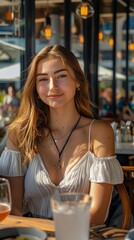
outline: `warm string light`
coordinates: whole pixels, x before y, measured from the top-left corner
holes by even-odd
[[[6,14],[6,19],[7,21],[11,21],[14,20],[15,16],[15,13],[19,13],[20,12],[21,0],[12,0],[11,3],[12,1],[12,5],[11,9],[8,10]]]
[[[44,30],[44,34],[47,39],[50,39],[52,35],[51,22],[51,20],[49,16],[47,16],[46,19],[46,25]]]
[[[112,46],[114,45],[114,41],[113,37],[110,37],[109,41],[109,45]]]
[[[121,59],[122,58],[122,54],[121,51],[117,51],[116,55],[118,59]]]
[[[48,39],[51,38],[52,34],[52,31],[50,26],[46,26],[44,30],[45,37]]]
[[[22,20],[20,17],[20,16],[21,0],[11,0],[12,3],[11,6],[7,12],[5,16],[6,20],[9,24],[12,22],[13,22],[14,26],[14,36],[16,36],[20,37],[20,32]]]
[[[94,8],[91,2],[90,1],[87,1],[83,2],[77,6],[76,10],[76,14],[81,17],[81,18],[86,19],[94,15]]]
[[[83,3],[80,8],[80,15],[83,16],[83,17],[88,15],[89,8],[87,3]]]
[[[9,9],[6,14],[6,20],[8,21],[12,21],[14,18],[14,12],[13,11]]]
[[[134,57],[132,57],[131,59],[131,63],[132,61],[134,64]]]
[[[134,50],[134,42],[131,42],[129,45],[129,50]]]
[[[81,44],[82,43],[83,45],[84,41],[84,37],[81,33],[79,36],[79,40]]]
[[[46,21],[44,30],[44,34],[46,39],[50,39],[52,35],[51,23],[51,19],[48,12],[49,12],[48,0],[47,1],[47,8],[46,13],[47,11],[46,17]]]
[[[101,30],[99,33],[99,41],[102,41],[103,39],[103,32]]]

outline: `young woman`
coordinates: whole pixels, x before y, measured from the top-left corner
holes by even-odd
[[[7,90],[7,94],[5,96],[3,100],[2,106],[3,114],[10,117],[15,116],[16,116],[20,103],[20,100],[16,93],[16,90],[14,86],[13,85],[9,85]]]
[[[115,184],[122,183],[123,179],[123,173],[114,152],[114,134],[110,125],[103,121],[93,119],[90,100],[88,90],[88,84],[77,60],[73,53],[61,46],[56,45],[54,46],[49,46],[41,50],[34,58],[29,68],[28,75],[24,88],[23,94],[18,116],[10,126],[8,130],[7,145],[1,156],[0,163],[0,175],[8,177],[11,186],[12,196],[12,214],[19,215],[23,215],[30,212],[33,217],[48,218],[52,218],[50,203],[50,197],[54,194],[61,192],[80,192],[89,193],[92,198],[91,215],[91,224],[101,224],[106,220],[108,213],[114,183]]]

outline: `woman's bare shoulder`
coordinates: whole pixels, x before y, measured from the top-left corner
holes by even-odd
[[[92,126],[91,133],[91,140],[93,152],[96,153],[94,154],[101,157],[105,156],[109,156],[114,155],[114,132],[109,122],[108,122],[104,120],[95,120]]]
[[[81,118],[81,123],[78,125],[81,127],[89,127],[92,122],[93,120],[94,122],[94,119],[83,116]]]
[[[113,133],[113,130],[110,123],[108,121],[104,120],[94,120],[93,125],[93,130],[95,133],[98,132],[98,129],[100,134],[101,132],[104,133],[102,132],[106,130],[110,133]]]
[[[18,144],[17,141],[16,132],[14,130],[10,130],[7,132],[6,143],[7,147],[13,150],[18,150],[18,146],[17,148]]]
[[[90,126],[91,125],[92,132],[94,133],[98,133],[98,131],[103,133],[103,131],[107,129],[107,131],[113,131],[111,126],[109,122],[105,120],[92,119],[90,118],[83,117],[81,123],[82,127]]]

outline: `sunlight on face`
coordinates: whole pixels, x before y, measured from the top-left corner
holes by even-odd
[[[74,104],[74,97],[76,92],[76,88],[78,84],[72,76],[72,70],[70,75],[70,73],[69,68],[65,66],[60,58],[49,57],[49,58],[40,61],[37,68],[36,83],[37,91],[40,98],[40,99],[50,107],[52,107],[56,108],[65,106],[65,104],[70,104],[70,103]]]

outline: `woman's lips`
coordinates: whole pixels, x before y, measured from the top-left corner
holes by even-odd
[[[48,95],[48,98],[57,98],[62,96],[64,94],[59,93],[61,94],[54,94]]]

